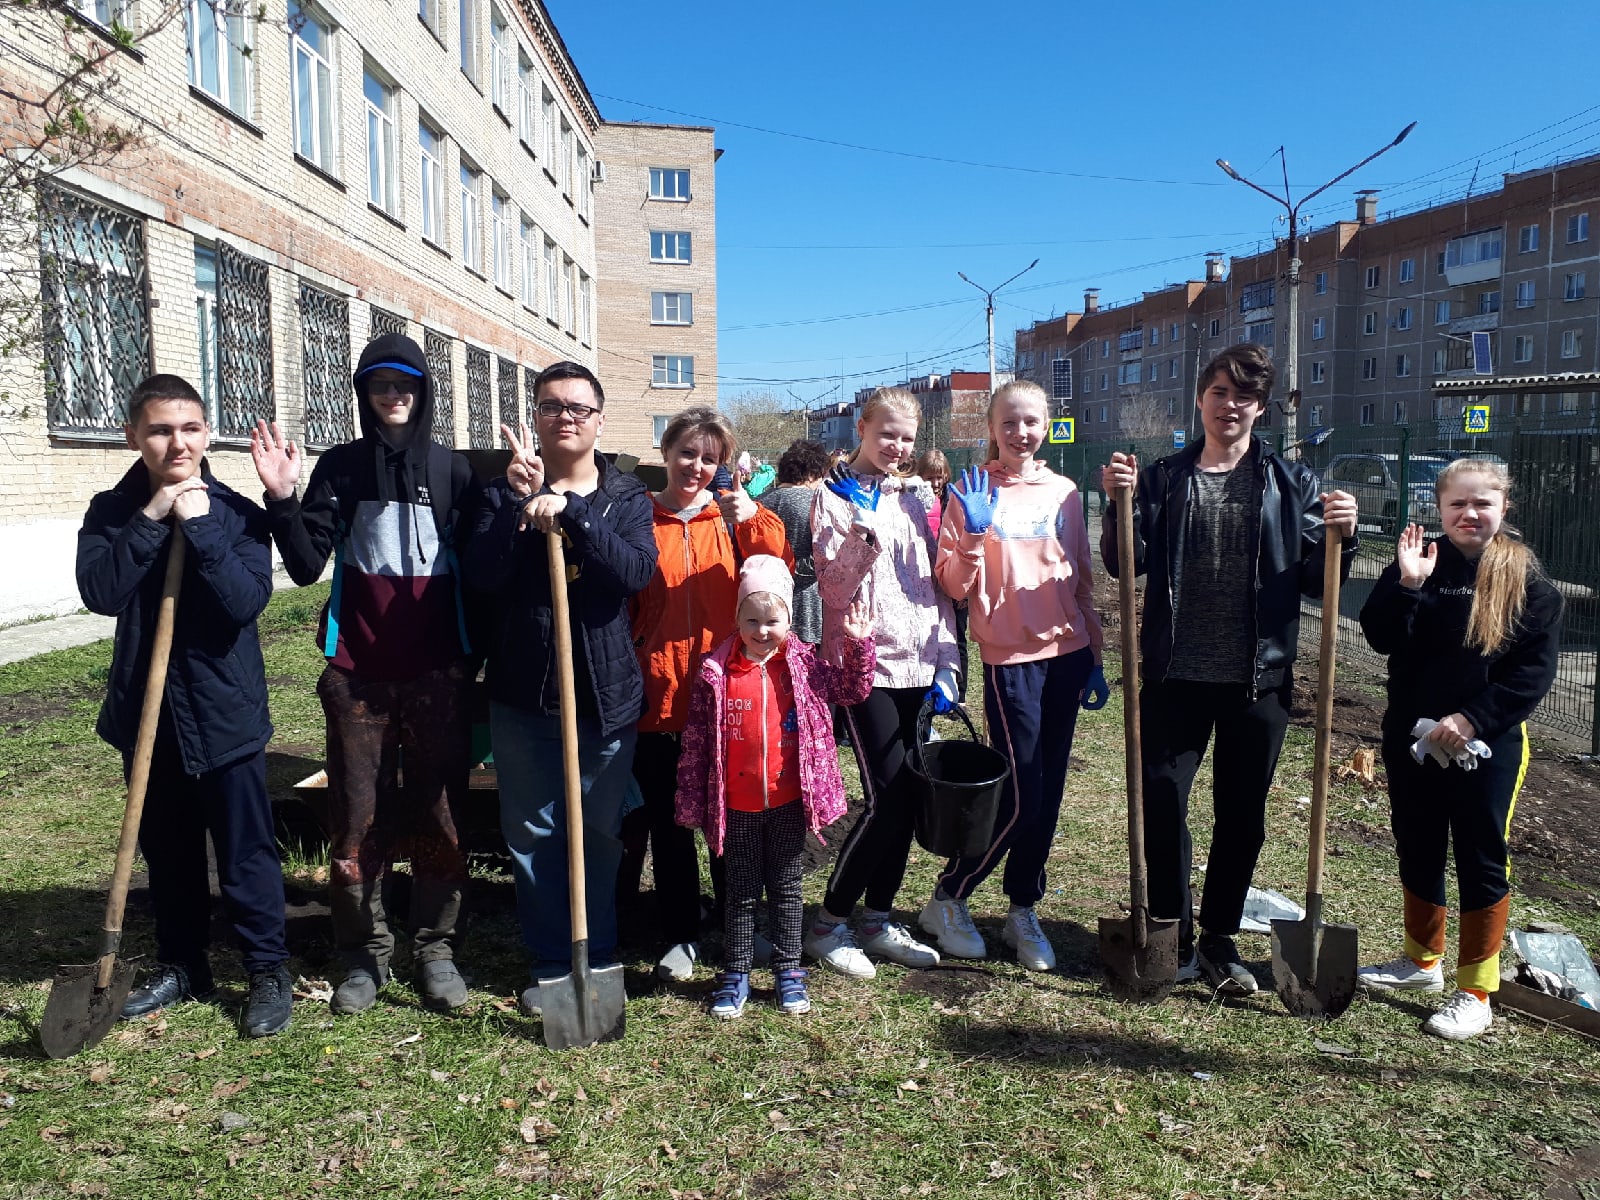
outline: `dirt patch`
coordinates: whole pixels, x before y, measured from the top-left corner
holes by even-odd
[[[1533,1156],[1548,1179],[1548,1183],[1540,1194],[1546,1200],[1585,1200],[1600,1191],[1595,1185],[1600,1184],[1600,1142],[1568,1152],[1563,1152],[1543,1145]]]
[[[74,703],[91,693],[89,688],[56,692],[43,696],[32,693],[15,693],[0,695],[0,732],[22,731],[40,723],[62,719],[69,714]]]
[[[965,1001],[991,990],[997,984],[994,975],[984,968],[953,964],[942,964],[938,967],[908,970],[899,985],[902,991],[925,996],[947,1005]]]

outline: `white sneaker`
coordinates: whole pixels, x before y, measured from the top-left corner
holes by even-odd
[[[1002,930],[1002,939],[1006,945],[1015,948],[1019,964],[1031,971],[1050,971],[1056,966],[1056,957],[1052,946],[1042,929],[1034,909],[1013,907],[1005,919]]]
[[[853,932],[847,923],[839,922],[820,934],[814,926],[808,929],[803,945],[804,951],[827,969],[845,977],[859,979],[875,978],[876,969],[855,941]]]
[[[1431,1017],[1424,1025],[1425,1031],[1450,1040],[1463,1041],[1475,1037],[1488,1029],[1492,1022],[1491,1004],[1466,991],[1457,991],[1445,1007]]]
[[[693,942],[684,942],[673,945],[659,961],[656,970],[658,977],[664,980],[676,982],[686,982],[693,978],[695,964],[699,959],[698,944]]]
[[[895,922],[885,922],[879,932],[865,938],[860,949],[870,957],[885,960],[909,967],[920,968],[936,966],[940,961],[940,954],[932,948],[914,939],[903,925]]]
[[[951,957],[965,959],[985,959],[987,952],[983,938],[974,925],[965,900],[939,899],[936,895],[924,908],[919,917],[919,926],[934,937],[941,952]]]
[[[1405,990],[1439,994],[1444,988],[1441,960],[1427,968],[1419,967],[1410,957],[1403,955],[1390,962],[1359,968],[1357,980],[1360,986],[1376,990]]]

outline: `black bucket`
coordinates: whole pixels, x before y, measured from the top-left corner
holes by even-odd
[[[933,854],[951,858],[982,854],[990,845],[1000,794],[1010,769],[1004,755],[977,740],[976,732],[963,707],[958,706],[952,711],[965,723],[972,740],[927,741],[934,715],[931,703],[925,703],[918,717],[916,745],[910,762],[920,793],[916,813],[915,831],[917,843]]]

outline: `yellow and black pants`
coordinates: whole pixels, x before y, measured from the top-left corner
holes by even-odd
[[[1447,852],[1454,846],[1460,910],[1457,987],[1490,993],[1499,987],[1499,951],[1506,930],[1509,902],[1509,827],[1528,764],[1526,725],[1519,725],[1488,742],[1493,756],[1469,772],[1455,766],[1443,769],[1429,757],[1419,764],[1410,756],[1410,727],[1385,727],[1383,755],[1388,777],[1392,824],[1404,894],[1405,953],[1414,960],[1428,962],[1442,958],[1445,951]]]

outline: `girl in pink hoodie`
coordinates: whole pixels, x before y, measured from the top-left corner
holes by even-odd
[[[982,854],[949,861],[919,922],[936,939],[942,952],[956,958],[985,958],[987,948],[968,911],[967,898],[1005,856],[1004,889],[1012,902],[1001,935],[1027,969],[1050,970],[1055,955],[1033,909],[1045,891],[1045,865],[1056,829],[1079,705],[1099,709],[1109,696],[1101,667],[1102,632],[1092,593],[1091,558],[1080,493],[1072,482],[1033,457],[1049,429],[1049,405],[1043,389],[1029,381],[1015,381],[994,392],[988,415],[990,443],[984,468],[967,468],[944,513],[935,570],[939,583],[952,598],[969,600],[970,633],[979,646],[983,665],[985,714],[990,742],[1007,756],[1010,768],[989,848]]]

